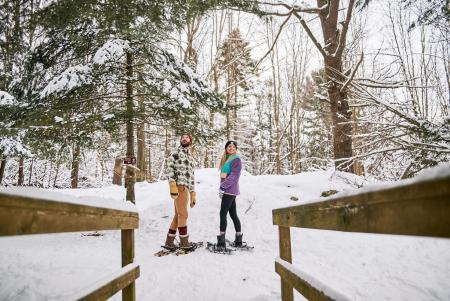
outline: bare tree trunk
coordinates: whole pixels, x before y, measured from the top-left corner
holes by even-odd
[[[271,56],[272,66],[273,88],[273,117],[275,132],[275,170],[276,174],[281,174],[280,148],[280,103],[279,88],[278,88],[280,84],[277,79],[279,78],[279,74],[276,73],[275,60],[275,56],[277,52],[275,49],[275,54]]]
[[[56,167],[55,175],[53,183],[53,188],[57,187],[56,186],[57,179],[59,174],[60,164],[60,163],[58,160]]]
[[[105,167],[104,164],[105,166],[104,162],[103,157],[100,159],[101,171],[101,180],[103,184],[104,178],[104,171]]]
[[[342,72],[343,51],[345,46],[347,32],[351,18],[354,0],[350,0],[349,6],[347,9],[347,14],[346,19],[343,23],[342,29],[338,29],[338,18],[340,1],[317,0],[318,8],[324,5],[328,5],[327,11],[323,11],[319,14],[325,46],[322,50],[327,78],[325,79],[329,81],[336,77],[337,73]],[[333,141],[335,165],[339,170],[353,172],[352,149],[352,135],[351,112],[349,108],[347,92],[345,90],[341,91],[341,85],[333,81],[328,86],[328,93],[331,105],[331,111],[333,127]]]
[[[134,118],[135,112],[134,114],[133,95],[132,97],[133,89],[132,83],[133,71],[133,58],[131,53],[127,51],[126,58],[126,64],[127,62],[126,71],[127,78],[126,85],[126,95],[127,117],[126,129],[127,133],[127,147],[126,156],[130,158],[135,157],[134,142],[134,128],[133,124]],[[126,166],[125,182],[126,192],[126,200],[135,203],[135,193],[134,189],[135,183],[135,168],[130,164]]]
[[[29,173],[28,185],[31,186],[32,179],[33,167],[34,163],[34,159],[33,157],[30,164]]]
[[[149,146],[148,151],[148,176],[147,180],[150,181],[154,180],[151,178],[153,178],[152,173],[152,161],[151,150],[151,146]]]
[[[117,158],[115,159],[114,170],[113,179],[112,183],[116,185],[122,185],[122,160],[121,158]]]
[[[7,160],[5,156],[4,158],[0,160],[1,161],[0,168],[0,185],[1,185],[3,178],[6,166]]]
[[[23,186],[24,182],[24,158],[20,156],[19,161],[18,177],[18,181],[17,185],[19,186]]]
[[[44,165],[44,172],[43,170],[42,175],[38,181],[38,187],[44,187],[44,181],[47,169],[47,164],[48,166],[47,161]]]
[[[47,183],[48,181],[47,187],[50,187],[52,180],[52,176],[53,164],[53,160],[50,161],[50,165],[48,179]]]
[[[138,168],[136,180],[137,182],[141,182],[145,180],[147,172],[146,157],[145,150],[145,125],[143,119],[137,126],[137,168]]]
[[[76,144],[76,145],[73,152],[73,156],[71,174],[71,188],[78,188],[79,167],[79,160],[81,148],[80,148],[79,144]]]

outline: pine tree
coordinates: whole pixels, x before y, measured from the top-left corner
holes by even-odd
[[[325,81],[325,71],[312,72],[311,78],[307,78],[304,88],[304,94],[302,102],[302,108],[304,112],[304,120],[303,133],[305,142],[305,152],[304,156],[307,160],[306,169],[313,168],[321,168],[328,167],[331,162],[327,159],[332,157],[332,136],[331,125],[330,106],[324,85]]]
[[[238,139],[238,109],[248,103],[249,92],[251,89],[251,77],[257,74],[255,68],[256,63],[251,57],[249,43],[243,39],[238,28],[234,28],[230,33],[220,48],[218,55],[218,69],[222,71],[217,77],[224,78],[226,87],[224,94],[228,109],[226,116],[226,133],[227,139]]]

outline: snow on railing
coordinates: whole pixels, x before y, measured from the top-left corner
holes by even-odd
[[[5,236],[29,234],[56,233],[89,231],[108,230],[121,230],[122,262],[123,269],[82,291],[79,300],[105,300],[122,289],[122,300],[135,300],[135,281],[139,276],[140,271],[138,265],[133,264],[134,258],[134,229],[139,228],[139,216],[134,206],[125,201],[120,202],[98,198],[79,198],[35,188],[31,189],[0,189],[0,236]]]
[[[450,238],[450,168],[448,164],[427,171],[415,179],[401,181],[393,184],[362,189],[355,193],[337,195],[323,201],[296,206],[274,209],[272,212],[273,224],[279,226],[279,237],[280,259],[275,260],[275,269],[282,279],[281,292],[283,301],[293,301],[293,287],[309,300],[347,300],[344,296],[312,277],[292,266],[290,227],[306,228],[339,231],[384,234],[425,236],[433,237]]]

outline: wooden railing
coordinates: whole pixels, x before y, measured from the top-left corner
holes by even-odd
[[[138,265],[133,263],[135,246],[134,241],[134,229],[138,229],[139,221],[138,213],[134,212],[83,205],[15,195],[0,192],[0,236],[6,236],[32,234],[90,231],[107,230],[121,230],[122,260],[122,269],[108,278],[101,279],[92,286],[79,292],[73,299],[82,300],[104,300],[112,296],[122,289],[122,300],[135,300],[135,280],[139,277],[140,269]]]
[[[281,278],[281,293],[283,301],[293,301],[293,287],[309,300],[334,300],[331,296],[305,279],[300,275],[303,273],[295,273],[296,268],[292,264],[290,227],[306,228],[352,232],[357,232],[402,235],[411,235],[450,238],[450,177],[411,183],[376,191],[362,193],[319,202],[272,210],[273,224],[279,226],[279,240],[280,258],[275,263],[275,269]]]

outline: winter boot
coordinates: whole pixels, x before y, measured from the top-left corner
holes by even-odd
[[[237,247],[242,247],[242,240],[243,234],[241,233],[236,233],[235,237],[234,246]]]
[[[180,248],[185,249],[192,249],[194,246],[195,245],[190,242],[189,241],[189,235],[184,235],[186,236],[180,236]]]
[[[174,243],[175,235],[171,234],[167,234],[166,241],[164,247],[168,249],[175,249],[176,247]]]
[[[217,247],[225,248],[226,247],[225,238],[225,233],[222,234],[218,235],[217,236]]]

